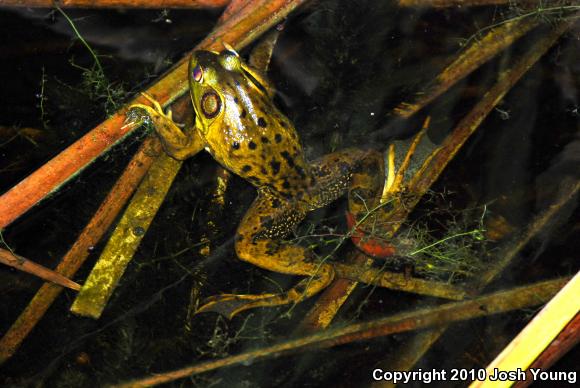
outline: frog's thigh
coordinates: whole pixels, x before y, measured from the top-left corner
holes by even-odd
[[[314,161],[311,166],[311,171],[316,181],[315,185],[315,189],[312,193],[313,200],[311,202],[312,209],[322,207],[337,199],[348,191],[357,190],[366,190],[375,192],[380,184],[380,180],[382,176],[382,154],[378,151],[353,148],[349,148],[322,157]]]
[[[312,255],[307,248],[280,241],[305,217],[306,212],[293,201],[287,201],[266,195],[259,194],[239,226],[236,238],[236,252],[239,258],[262,268],[277,272],[295,275],[318,276],[324,273],[328,276],[332,268],[328,265],[320,265],[311,260]]]

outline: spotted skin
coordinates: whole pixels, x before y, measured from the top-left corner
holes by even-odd
[[[258,195],[238,227],[235,248],[239,258],[267,270],[306,277],[290,290],[277,294],[241,295],[225,294],[210,298],[197,312],[215,311],[230,318],[242,311],[260,306],[274,306],[300,302],[327,287],[334,277],[333,267],[326,263],[317,263],[309,249],[282,241],[305,216],[308,212],[326,205],[345,194],[353,183],[364,182],[364,175],[360,171],[381,165],[382,158],[379,152],[348,149],[325,156],[309,164],[305,160],[302,148],[294,126],[274,105],[267,91],[273,90],[259,73],[246,65],[234,51],[225,50],[221,53],[202,51],[193,52],[190,62],[190,92],[196,115],[196,130],[194,134],[181,132],[175,125],[164,124],[156,128],[169,153],[174,156],[187,155],[204,147],[223,167],[245,179],[257,188]]]

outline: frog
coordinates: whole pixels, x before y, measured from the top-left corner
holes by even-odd
[[[315,254],[309,248],[284,240],[309,213],[327,205],[348,193],[350,197],[361,198],[361,193],[367,193],[366,197],[374,196],[381,184],[376,178],[383,176],[384,163],[382,153],[375,149],[349,148],[334,152],[311,161],[307,160],[297,131],[291,121],[274,103],[274,88],[260,71],[248,65],[230,45],[220,51],[194,50],[189,59],[188,81],[190,95],[195,113],[195,125],[182,130],[153,98],[147,97],[153,105],[135,104],[131,109],[141,109],[154,128],[168,154],[175,159],[184,160],[203,150],[207,151],[221,166],[249,182],[257,190],[257,196],[239,224],[235,238],[235,253],[239,259],[264,269],[285,274],[305,277],[285,292],[256,294],[222,294],[208,298],[196,313],[216,312],[230,319],[242,311],[260,307],[272,307],[299,303],[323,291],[336,278],[332,263],[317,261]],[[353,202],[352,206],[360,213],[363,204]]]

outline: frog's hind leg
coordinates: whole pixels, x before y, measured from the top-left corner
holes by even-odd
[[[308,276],[287,292],[252,295],[238,295],[228,294],[211,297],[206,302],[197,312],[217,312],[231,319],[239,312],[257,307],[276,306],[299,302],[314,295],[328,286],[334,277],[334,270],[330,264],[316,262],[312,253],[306,248],[281,241],[305,216],[307,210],[294,201],[284,201],[266,193],[261,192],[239,226],[236,238],[236,252],[239,258],[262,268],[285,274]]]

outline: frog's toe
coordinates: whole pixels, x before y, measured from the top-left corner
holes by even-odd
[[[172,122],[172,114],[170,110],[167,114],[164,112],[162,107],[160,103],[147,93],[142,92],[141,95],[148,101],[153,105],[151,106],[139,103],[133,104],[128,108],[127,117],[136,117],[141,119],[141,123],[145,122],[145,120],[150,119],[166,120]]]
[[[138,104],[134,105],[130,106],[128,111],[126,112],[126,116],[125,120],[123,124],[123,128],[130,126],[135,126],[135,127],[150,123],[151,119],[150,115],[147,108],[152,109],[144,105]]]
[[[262,306],[270,305],[270,303],[266,301],[277,296],[274,294],[250,295],[244,295],[224,294],[207,298],[204,305],[197,310],[195,314],[210,312],[215,312],[231,320],[234,316],[243,311],[249,309]]]

